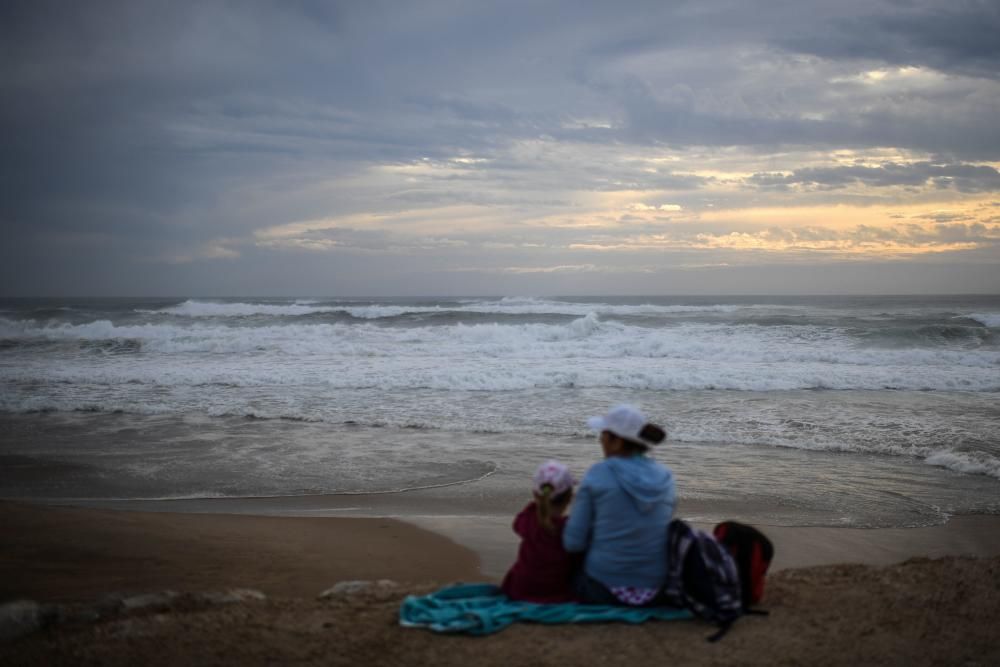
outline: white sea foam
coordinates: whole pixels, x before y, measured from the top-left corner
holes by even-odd
[[[180,304],[157,310],[140,309],[136,312],[167,314],[185,317],[242,317],[255,315],[294,316],[336,311],[341,309],[327,306],[319,306],[307,303],[280,304],[230,302],[220,302],[188,300]]]
[[[990,328],[1000,328],[1000,313],[994,313],[974,313],[967,315],[968,318],[975,320]]]
[[[1000,479],[1000,460],[983,452],[957,452],[950,449],[942,449],[930,453],[924,458],[924,462],[930,465],[946,468],[961,473],[986,475]]]
[[[160,402],[158,403],[130,400],[119,397],[110,397],[103,399],[86,397],[46,396],[18,396],[12,393],[2,393],[0,397],[0,412],[21,413],[70,412],[121,413],[152,416],[156,415],[177,414],[178,406]]]
[[[669,391],[702,390],[778,391],[800,389],[884,389],[1000,392],[1000,379],[992,368],[957,369],[944,366],[918,369],[796,363],[785,367],[755,361],[741,364],[663,360],[655,365],[644,359],[611,360],[571,358],[542,361],[540,357],[526,357],[516,362],[504,359],[486,359],[446,365],[441,357],[418,359],[332,359],[310,364],[308,359],[283,364],[276,360],[245,366],[226,363],[224,359],[210,362],[193,360],[164,368],[151,361],[144,363],[110,363],[99,366],[85,364],[54,367],[30,366],[0,371],[0,379],[20,383],[52,382],[94,387],[120,387],[124,393],[130,384],[170,387],[212,386],[252,388],[310,386],[320,389],[428,389],[466,391],[507,391],[542,388],[598,388]]]
[[[343,313],[359,319],[376,320],[411,315],[467,314],[516,316],[521,315],[557,315],[578,317],[593,313],[603,316],[666,317],[674,316],[738,314],[804,316],[820,314],[826,317],[849,316],[871,321],[884,321],[892,319],[892,313],[861,312],[849,309],[800,304],[748,303],[657,304],[653,303],[631,304],[571,301],[526,297],[506,297],[498,299],[461,299],[439,303],[370,303],[362,305],[355,300],[347,301],[312,299],[297,299],[290,303],[217,301],[190,299],[179,304],[160,309],[136,309],[138,313],[169,315],[191,318],[219,318],[261,315],[278,317],[307,315],[321,313]],[[967,316],[994,328],[1000,318],[999,313],[974,313]],[[896,314],[918,314],[921,310],[897,309]]]
[[[412,314],[439,314],[443,313],[513,315],[558,315],[579,317],[594,314],[610,316],[639,316],[706,313],[731,313],[745,307],[733,305],[665,305],[643,304],[638,305],[589,303],[575,303],[524,297],[506,297],[499,300],[464,300],[455,305],[410,306],[392,305],[343,306],[343,311],[358,319],[377,319]]]
[[[47,382],[0,386],[0,412],[120,412],[139,415],[200,414],[218,418],[246,418],[361,426],[466,433],[518,433],[516,441],[589,437],[580,420],[582,397],[623,395],[615,388],[587,384],[587,372],[564,372],[562,376],[524,375],[527,371],[506,371],[497,365],[493,373],[426,375],[387,387],[372,379],[366,390],[364,374],[343,378],[334,373],[327,384],[298,366],[270,384],[264,383],[267,372],[279,372],[279,366],[263,370],[260,376],[226,377],[220,368],[215,380],[232,383],[192,385],[185,369],[178,369],[168,377],[158,376],[152,366],[142,383],[135,382],[136,372],[120,368],[87,374],[60,373]],[[625,395],[660,404],[665,398],[673,406],[665,411],[670,440],[675,445],[721,444],[895,457],[918,460],[956,472],[1000,478],[1000,451],[994,437],[998,425],[989,395],[952,395],[936,399],[932,393],[840,392],[831,395],[813,392],[752,392],[747,399],[739,392],[702,392],[689,401],[682,392],[645,391],[629,387]],[[461,396],[455,386],[477,391],[490,387],[481,399]],[[415,392],[414,381],[439,387]],[[510,419],[510,413],[525,415],[524,419]],[[945,416],[954,405],[962,411]],[[517,391],[505,392],[496,388],[509,387]]]
[[[537,387],[605,387],[665,390],[718,389],[767,391],[805,388],[1000,391],[1000,349],[865,348],[840,331],[825,328],[736,326],[691,323],[667,328],[646,328],[605,320],[592,313],[564,324],[486,324],[399,328],[362,324],[291,324],[253,327],[225,326],[210,323],[118,325],[106,320],[77,325],[39,325],[0,321],[0,337],[114,343],[125,353],[96,359],[84,349],[55,365],[44,355],[0,370],[0,379],[116,384],[132,382],[171,385],[219,384],[237,386],[308,384],[341,387],[424,388],[503,391]]]
[[[649,315],[711,313],[731,313],[742,309],[758,307],[726,304],[687,305],[625,304],[577,303],[529,298],[517,298],[507,297],[495,302],[482,302],[469,304],[458,309],[463,312],[522,314],[556,314],[576,316],[583,316],[593,313],[600,315]]]

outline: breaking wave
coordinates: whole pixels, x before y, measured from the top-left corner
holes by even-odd
[[[291,324],[244,327],[209,323],[117,325],[107,319],[83,324],[33,325],[0,319],[0,348],[29,355],[23,362],[0,370],[0,381],[48,381],[108,385],[131,383],[188,386],[215,384],[238,387],[307,384],[331,388],[374,387],[500,391],[544,387],[601,387],[662,390],[718,389],[722,390],[869,389],[1000,391],[1000,348],[915,345],[890,347],[866,344],[841,330],[818,327],[769,327],[696,323],[657,328],[630,325],[591,313],[562,324],[484,324],[389,328],[366,324]],[[62,363],[51,363],[45,345],[73,345]],[[107,360],[97,366],[74,360],[76,354],[86,359],[97,355]]]
[[[188,300],[183,303],[155,310],[141,308],[135,312],[194,318],[248,317],[256,315],[293,317],[322,313],[342,313],[355,318],[372,320],[412,314],[437,314],[446,313],[528,315],[551,315],[584,316],[591,312],[607,315],[641,316],[648,315],[702,313],[729,313],[748,307],[722,304],[712,305],[656,305],[652,304],[622,305],[575,303],[531,298],[508,297],[497,300],[485,301],[465,301],[442,304],[416,304],[412,305],[347,303],[325,302],[321,300],[301,300],[288,304]]]
[[[985,326],[991,328],[1000,328],[1000,313],[974,313],[967,316],[968,318],[979,322]]]

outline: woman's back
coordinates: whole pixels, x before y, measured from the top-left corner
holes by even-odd
[[[587,575],[608,587],[630,587],[657,588],[663,584],[667,568],[666,551],[667,527],[672,517],[675,503],[675,488],[671,470],[643,454],[626,457],[610,457],[592,466],[581,482],[570,517],[563,534],[563,545],[571,552],[586,551],[584,569]]]

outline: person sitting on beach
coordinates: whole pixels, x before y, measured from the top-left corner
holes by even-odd
[[[562,545],[562,534],[566,519],[564,513],[573,495],[574,478],[566,466],[560,462],[549,460],[538,468],[533,479],[533,500],[516,517],[513,523],[513,530],[521,539],[517,560],[503,579],[501,588],[508,597],[515,600],[548,603],[575,601],[573,582],[579,558],[566,552]]]
[[[649,448],[663,442],[666,434],[662,428],[649,422],[639,409],[621,404],[606,415],[588,420],[588,426],[599,433],[605,459],[589,468],[580,484],[575,502],[563,533],[563,546],[571,553],[585,552],[583,567],[576,580],[576,593],[581,601],[593,604],[644,606],[659,604],[661,588],[665,581],[667,569],[667,534],[675,504],[675,486],[671,470],[647,456]]]

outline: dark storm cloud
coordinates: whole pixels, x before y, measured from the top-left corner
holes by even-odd
[[[861,9],[858,15],[840,18],[809,28],[800,27],[797,33],[778,42],[791,49],[833,59],[850,58],[865,58],[900,66],[927,66],[947,72],[995,79],[1000,77],[1000,38],[1000,5],[990,0],[961,0],[944,4],[931,2],[895,3],[887,8]]]
[[[836,189],[858,184],[874,187],[906,186],[915,187],[929,184],[937,188],[951,188],[964,193],[979,193],[1000,191],[1000,171],[988,166],[964,164],[934,164],[927,161],[910,164],[886,163],[876,167],[860,166],[862,165],[823,168],[807,168],[796,170],[792,174],[758,173],[747,179],[748,184],[764,189],[785,189],[793,185],[824,189]]]
[[[123,233],[156,234],[158,216],[148,225],[129,208],[168,214],[188,200],[208,196],[214,187],[204,179],[206,168],[173,144],[167,126],[170,118],[181,112],[193,96],[225,86],[225,76],[213,75],[210,61],[202,68],[175,43],[186,26],[180,11],[143,12],[138,4],[104,3],[99,11],[85,3],[12,2],[3,4],[0,40],[3,45],[0,121],[5,128],[0,143],[5,194],[0,214],[7,220],[27,220],[49,226],[77,228],[83,223]],[[121,216],[111,212],[87,216],[87,207],[126,210]]]

